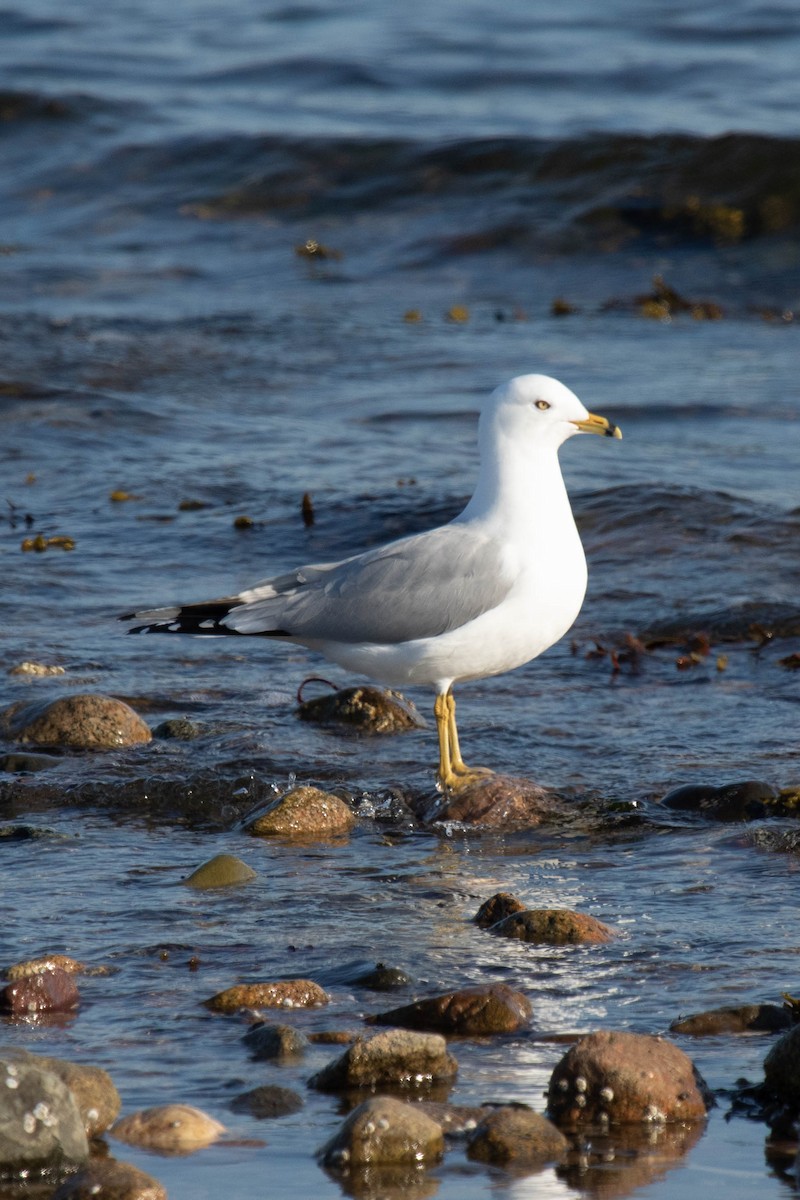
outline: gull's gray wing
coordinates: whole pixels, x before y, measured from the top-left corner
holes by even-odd
[[[220,622],[229,632],[282,636],[304,641],[395,643],[436,636],[459,627],[497,606],[507,596],[513,581],[503,563],[503,557],[493,539],[469,526],[456,523],[404,539],[334,564],[312,565],[262,583],[242,593]]]

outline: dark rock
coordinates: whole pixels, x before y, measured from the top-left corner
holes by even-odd
[[[411,729],[425,727],[425,723],[413,704],[398,692],[369,685],[336,690],[330,694],[302,702],[297,709],[297,715],[304,720],[330,726],[344,726],[362,733],[376,734],[395,733]]]
[[[485,1115],[467,1140],[467,1156],[472,1159],[503,1166],[511,1164],[543,1167],[549,1163],[558,1161],[564,1157],[569,1144],[563,1134],[546,1118],[531,1110],[514,1106],[499,1108]]]
[[[763,1032],[772,1033],[790,1028],[794,1022],[788,1010],[779,1006],[770,1004],[752,1004],[739,1006],[724,1007],[695,1014],[673,1021],[669,1028],[671,1032],[696,1036],[711,1036],[721,1034]]]
[[[94,1158],[73,1176],[63,1182],[51,1200],[167,1200],[167,1190],[154,1178],[130,1164],[111,1159]]]
[[[800,1105],[800,1025],[794,1025],[791,1029],[781,1035],[770,1049],[764,1061],[765,1081],[766,1088],[782,1102],[795,1106]]]
[[[483,902],[474,918],[474,922],[481,928],[489,928],[511,914],[525,910],[525,904],[510,893],[499,892]]]
[[[510,830],[536,827],[559,813],[559,802],[555,795],[529,780],[496,774],[488,774],[467,786],[432,798],[426,797],[415,803],[415,814],[423,825],[453,823],[484,828]]]
[[[687,1055],[675,1045],[661,1038],[625,1032],[601,1031],[582,1038],[567,1052],[553,1072],[548,1089],[548,1115],[560,1126],[572,1127],[598,1123],[610,1124],[683,1122],[700,1121],[706,1116],[708,1090]]]
[[[768,813],[769,805],[777,799],[777,792],[768,784],[758,781],[744,781],[717,787],[710,785],[686,785],[672,790],[661,799],[664,806],[676,810],[697,812],[721,821],[741,821],[762,819]]]
[[[512,913],[491,927],[490,933],[527,942],[559,945],[589,943],[604,943],[613,939],[613,931],[602,922],[588,915],[565,909],[540,909]]]
[[[338,1131],[320,1150],[320,1155],[326,1166],[341,1170],[368,1164],[416,1163],[433,1163],[441,1158],[444,1148],[442,1128],[414,1106],[383,1095],[366,1101],[353,1110]]]
[[[252,1058],[256,1061],[279,1059],[295,1059],[301,1057],[305,1052],[309,1043],[308,1037],[288,1025],[260,1022],[251,1027],[242,1038]]]
[[[42,754],[17,752],[0,756],[0,770],[10,774],[32,774],[56,765],[62,761],[61,757],[51,754]]]
[[[269,1007],[313,1007],[328,1004],[330,997],[319,985],[309,980],[298,979],[294,980],[235,985],[212,997],[204,1003],[213,1011],[224,1013],[235,1013],[242,1009]]]
[[[30,1176],[45,1172],[57,1175],[81,1165],[88,1157],[88,1144],[80,1112],[71,1091],[55,1074],[29,1062],[16,1060],[5,1055],[0,1061],[0,1177]]]
[[[0,725],[15,741],[46,746],[60,746],[85,749],[117,748],[149,742],[151,738],[149,727],[127,704],[111,697],[98,694],[79,694],[63,697],[47,703],[30,705],[20,704],[13,705],[0,714]]]
[[[201,727],[186,718],[171,718],[162,722],[153,729],[152,736],[157,739],[166,740],[188,741],[193,740],[200,736],[203,732]]]
[[[257,836],[282,836],[286,837],[335,836],[349,832],[357,822],[350,809],[338,796],[310,786],[300,786],[274,801],[266,812],[259,816],[248,825],[248,832]]]
[[[501,983],[495,983],[462,990],[420,1000],[368,1018],[369,1023],[401,1026],[405,1028],[431,1030],[466,1036],[483,1036],[488,1034],[513,1032],[525,1025],[529,1019],[532,1011],[530,1003],[524,995]]]
[[[388,1084],[400,1084],[406,1086],[418,1086],[433,1080],[453,1078],[457,1071],[457,1061],[448,1053],[444,1038],[436,1034],[416,1033],[401,1029],[392,1029],[356,1043],[349,1047],[341,1057],[331,1062],[312,1078],[310,1085],[320,1091],[336,1091],[366,1087],[375,1088]]]
[[[25,1017],[46,1013],[60,1013],[72,1011],[79,1006],[80,997],[72,975],[62,969],[55,968],[24,977],[5,986],[0,992],[0,1010],[17,1017]]]
[[[367,971],[356,977],[351,981],[357,985],[375,991],[384,992],[402,989],[412,982],[409,976],[399,968],[387,966],[378,962],[372,970]]]
[[[233,1111],[248,1114],[258,1119],[275,1119],[300,1110],[303,1106],[303,1099],[295,1092],[287,1088],[270,1085],[263,1085],[236,1096],[231,1102],[230,1106]]]

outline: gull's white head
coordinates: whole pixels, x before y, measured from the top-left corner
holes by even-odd
[[[524,441],[549,445],[557,449],[567,439],[577,433],[584,432],[619,438],[623,435],[618,427],[605,418],[590,413],[574,393],[554,378],[537,374],[517,376],[496,389],[484,408],[481,419],[482,426],[489,426],[493,434]]]

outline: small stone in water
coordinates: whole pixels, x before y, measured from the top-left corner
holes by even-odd
[[[224,1013],[235,1013],[242,1009],[268,1007],[315,1007],[329,1003],[329,996],[319,985],[310,980],[297,979],[293,980],[235,985],[212,997],[204,1003],[213,1011]]]
[[[184,886],[200,889],[208,889],[233,886],[249,882],[257,877],[257,872],[236,856],[220,854],[202,864],[183,881]]]
[[[114,1137],[128,1144],[169,1154],[187,1154],[205,1147],[216,1141],[226,1129],[221,1123],[193,1106],[178,1104],[170,1104],[139,1111],[117,1121],[110,1131]]]

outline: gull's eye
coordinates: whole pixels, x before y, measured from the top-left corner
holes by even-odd
[[[542,399],[538,399],[535,403],[536,408],[541,411],[545,411],[551,408],[550,403]]]

